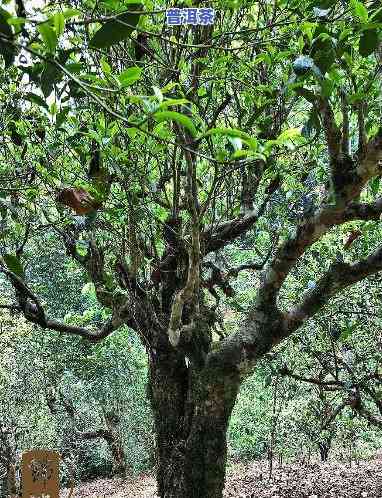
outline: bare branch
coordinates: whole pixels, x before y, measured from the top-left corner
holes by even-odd
[[[343,221],[345,222],[357,220],[368,221],[379,221],[382,214],[382,198],[378,198],[374,203],[351,203],[346,209],[343,214]]]
[[[130,306],[125,306],[113,311],[113,315],[100,329],[93,331],[82,327],[70,325],[47,317],[45,312],[38,298],[21,278],[11,271],[0,265],[0,271],[7,276],[15,290],[18,306],[11,308],[17,311],[21,311],[27,320],[38,325],[44,329],[48,329],[55,330],[59,332],[77,335],[95,341],[103,339],[125,323],[129,324],[129,318]]]
[[[197,296],[199,291],[200,277],[200,256],[201,252],[200,239],[200,211],[198,197],[198,188],[196,174],[196,167],[195,158],[192,153],[187,152],[185,155],[187,163],[187,183],[186,192],[188,204],[188,210],[190,214],[191,222],[191,239],[188,250],[188,270],[187,281],[185,285],[175,296],[171,309],[171,313],[167,332],[169,340],[174,348],[178,345],[181,333],[182,316],[183,310],[185,304],[194,302],[196,310],[194,311],[199,312]],[[192,138],[186,135],[189,141]]]
[[[295,374],[286,367],[284,367],[279,371],[280,375],[285,376],[292,378],[301,382],[312,384],[320,386],[341,386],[344,384],[343,383],[337,380],[327,381],[329,380],[324,380],[311,377],[308,378]]]
[[[216,226],[211,225],[205,228],[201,235],[202,238],[205,242],[205,248],[206,246],[205,254],[218,250],[234,240],[241,235],[244,234],[255,225],[258,220],[263,214],[268,203],[273,193],[269,193],[265,198],[259,209],[255,209],[243,216],[222,223]]]
[[[341,148],[342,136],[341,132],[335,121],[334,113],[329,103],[328,99],[321,97],[317,98],[319,113],[320,111],[323,126],[325,133],[329,154],[332,161],[337,161],[339,157],[341,152]]]
[[[110,431],[103,429],[99,429],[97,430],[85,432],[79,431],[75,431],[76,436],[82,439],[88,440],[92,440],[101,438],[107,440],[105,441],[110,441],[114,440],[114,438]]]
[[[23,252],[24,248],[26,244],[27,243],[31,228],[31,224],[29,222],[26,226],[24,237],[20,245],[17,249],[16,252],[16,256],[19,257],[20,257]]]
[[[297,228],[295,235],[283,243],[276,253],[268,269],[259,292],[259,305],[269,303],[275,304],[278,292],[290,271],[304,252],[330,230],[334,226],[343,224],[350,221],[359,220],[367,221],[372,220],[379,220],[382,213],[382,198],[378,198],[374,203],[349,203],[346,208],[334,206],[324,206],[301,224]]]
[[[358,129],[358,154],[363,154],[365,151],[366,146],[367,142],[367,138],[365,124],[365,115],[364,117],[365,109],[365,104],[364,102],[360,102],[357,106]]]
[[[350,139],[349,132],[350,128],[349,121],[349,107],[347,99],[345,92],[341,92],[341,103],[343,119],[342,128],[342,153],[349,156],[350,150],[349,148],[350,144]]]
[[[232,99],[232,95],[227,93],[225,97],[218,107],[216,109],[212,117],[210,122],[208,123],[207,128],[208,129],[212,128],[215,124],[219,116],[224,110],[231,101]]]

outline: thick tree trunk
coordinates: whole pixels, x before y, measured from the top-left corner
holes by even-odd
[[[175,353],[158,361],[152,359],[150,363],[149,395],[154,413],[156,433],[157,457],[157,471],[158,493],[161,498],[221,498],[224,487],[227,451],[226,435],[230,415],[236,399],[239,383],[238,374],[228,375],[222,371],[187,368],[183,357]]]

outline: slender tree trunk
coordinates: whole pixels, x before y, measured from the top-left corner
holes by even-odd
[[[318,446],[319,446],[320,455],[321,459],[322,462],[326,462],[328,459],[330,448],[330,443],[326,442],[320,442]]]
[[[123,445],[123,442],[120,435],[119,430],[120,421],[118,416],[112,411],[104,411],[104,416],[108,430],[105,438],[113,458],[113,474],[116,475],[125,476],[127,471],[126,464],[126,458]]]
[[[225,482],[227,447],[226,437],[229,419],[238,392],[239,380],[237,373],[229,375],[213,370],[188,368],[181,355],[175,353],[157,361],[152,358],[150,364],[149,394],[154,414],[156,434],[157,458],[157,473],[158,493],[161,498],[221,498]]]
[[[126,466],[126,461],[124,452],[123,447],[119,441],[115,439],[111,440],[108,440],[108,445],[113,457],[113,475],[125,476],[127,471]]]

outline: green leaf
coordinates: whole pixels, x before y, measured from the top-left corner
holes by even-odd
[[[63,123],[66,119],[69,109],[68,107],[65,107],[57,114],[56,119],[56,124],[55,122],[56,128],[59,128]]]
[[[0,33],[6,36],[7,37],[12,38],[13,34],[12,30],[10,26],[7,21],[11,18],[10,14],[6,11],[4,9],[0,9]]]
[[[368,12],[365,6],[361,1],[355,0],[350,0],[350,4],[353,12],[354,17],[358,17],[361,22],[366,23],[368,20]]]
[[[320,70],[322,74],[330,70],[331,67],[335,61],[336,57],[336,52],[335,48],[334,41],[330,35],[321,27],[321,29],[316,28],[315,35],[317,35],[313,42],[311,50],[311,54],[315,64]]]
[[[69,63],[65,65],[65,68],[70,72],[74,74],[80,74],[83,69],[83,64],[73,62],[75,63]]]
[[[94,35],[90,42],[90,47],[95,48],[108,48],[114,44],[127,39],[134,30],[139,20],[140,14],[133,14],[125,12],[116,16],[113,20],[106,22]],[[142,9],[142,4],[131,4],[128,9],[132,11],[137,11]]]
[[[61,12],[57,12],[53,17],[53,23],[57,37],[61,36],[63,34],[65,26],[65,17],[63,13]]]
[[[4,40],[0,40],[0,54],[4,57],[5,66],[8,67],[13,64],[16,52],[16,48],[10,43]],[[8,38],[12,41],[13,33],[11,28],[7,21],[11,17],[9,13],[2,9],[0,9],[0,34],[1,34]]]
[[[238,129],[232,128],[217,128],[213,128],[209,130],[201,136],[219,135],[223,135],[231,137],[235,137],[240,138],[251,150],[256,150],[258,146],[257,140],[246,133]]]
[[[340,342],[343,342],[347,340],[357,328],[358,327],[357,323],[347,323],[346,327],[344,328],[339,337]]]
[[[190,132],[193,137],[195,137],[197,132],[194,124],[191,119],[187,116],[183,114],[173,111],[161,111],[153,114],[154,119],[159,122],[166,121],[174,121],[180,124]]]
[[[377,49],[379,42],[378,33],[376,29],[369,29],[362,32],[359,43],[359,51],[360,55],[366,57],[370,55]]]
[[[43,23],[38,26],[38,29],[42,37],[45,46],[48,52],[52,54],[55,52],[57,45],[58,40],[55,31],[50,27],[48,23]]]
[[[25,99],[40,106],[40,107],[44,107],[47,110],[49,110],[49,108],[45,100],[43,99],[38,95],[31,92],[30,92],[26,94]]]
[[[181,99],[168,99],[164,101],[159,105],[159,109],[161,110],[166,109],[171,106],[174,106],[188,104],[191,102],[188,100],[183,98]]]
[[[70,9],[66,9],[63,13],[63,15],[65,19],[69,19],[73,17],[79,16],[81,13],[81,11],[77,9],[69,8]]]
[[[291,128],[282,132],[277,139],[277,142],[282,143],[283,143],[289,140],[294,139],[301,136],[301,130],[298,128]]]
[[[89,245],[87,241],[83,240],[79,240],[76,244],[76,250],[79,255],[84,257],[88,253]]]
[[[341,32],[339,38],[338,37],[339,42],[345,40],[352,34],[353,30],[349,28],[344,28]]]
[[[382,22],[382,7],[378,8],[373,14],[370,19],[370,21],[373,21]]]
[[[369,182],[369,186],[371,191],[373,195],[377,195],[378,194],[381,181],[381,178],[379,177],[375,177]]]
[[[334,85],[334,84],[331,80],[326,78],[326,79],[321,80],[320,85],[321,83],[321,94],[325,97],[327,98],[331,96],[333,91]]]
[[[129,137],[129,138],[134,139],[137,134],[137,133],[139,130],[137,128],[133,127],[126,129],[126,132]]]
[[[19,259],[16,255],[10,254],[4,254],[3,258],[8,269],[9,270],[18,276],[22,278],[26,277],[25,276],[23,267]]]
[[[122,87],[127,87],[131,85],[141,78],[142,68],[135,66],[134,66],[125,70],[121,73],[119,74],[118,79]]]
[[[334,63],[336,58],[336,54],[334,49],[332,48],[327,48],[329,49],[321,50],[316,52],[314,58],[316,65],[322,74],[324,74],[331,69],[331,68]]]
[[[102,70],[105,75],[110,75],[112,71],[111,68],[111,67],[107,61],[103,56],[100,61],[100,63]]]
[[[69,19],[73,17],[76,17],[81,15],[81,11],[77,9],[65,9],[63,13],[65,19]]]
[[[245,149],[243,150],[238,150],[233,153],[230,157],[231,160],[241,159],[247,157],[245,158],[257,159],[261,160],[265,162],[267,159],[265,155],[260,153],[254,152],[253,150]]]
[[[26,21],[26,18],[20,17],[11,17],[7,19],[7,23],[11,26],[17,26],[24,25]]]

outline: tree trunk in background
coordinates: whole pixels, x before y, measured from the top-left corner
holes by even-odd
[[[328,459],[328,457],[330,449],[330,444],[326,442],[320,442],[318,446],[319,446],[320,455],[321,459],[322,462],[326,462]]]
[[[118,416],[112,411],[104,411],[104,416],[108,430],[105,435],[105,439],[107,443],[113,458],[113,475],[125,476],[127,471],[126,466],[126,461],[125,454],[123,446],[123,442],[120,435],[119,430],[120,421]]]
[[[183,357],[174,352],[159,360],[151,359],[150,363],[149,396],[155,420],[157,459],[157,475],[158,493],[161,498],[221,498],[225,482],[227,447],[226,437],[229,419],[236,399],[239,385],[238,375],[229,375],[214,370],[187,368]]]
[[[126,462],[123,447],[119,440],[113,438],[112,440],[108,440],[107,442],[113,458],[113,475],[120,476],[125,476],[127,471],[126,466]]]
[[[7,466],[6,476],[7,490],[7,494],[6,496],[14,497],[18,496],[17,484],[16,479],[16,465],[10,462]]]

